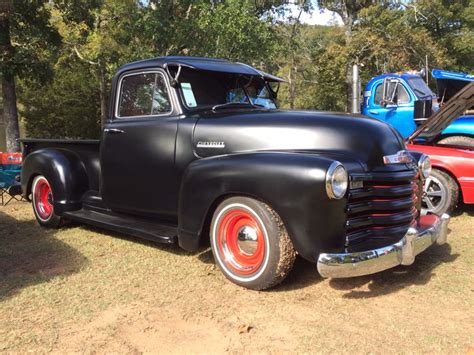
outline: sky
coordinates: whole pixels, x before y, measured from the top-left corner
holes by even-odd
[[[339,15],[333,12],[325,10],[320,10],[319,8],[315,8],[314,10],[308,13],[303,12],[300,18],[301,22],[306,24],[315,25],[324,25],[337,24],[342,25],[342,21]],[[285,5],[289,11],[288,16],[297,16],[299,11],[298,7],[294,4]]]

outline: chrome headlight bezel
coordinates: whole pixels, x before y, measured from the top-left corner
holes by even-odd
[[[348,189],[349,179],[347,171],[343,165],[339,162],[335,160],[329,167],[326,174],[325,187],[326,185],[326,193],[330,199],[340,199],[344,197]]]
[[[418,168],[423,178],[428,178],[430,175],[432,167],[430,157],[424,154],[420,157],[420,158],[418,162]]]

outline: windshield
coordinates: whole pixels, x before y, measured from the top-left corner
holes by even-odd
[[[268,89],[267,83],[260,76],[247,75],[219,72],[199,70],[188,68],[182,68],[178,80],[180,84],[180,91],[181,97],[186,106],[191,109],[222,107],[256,106],[271,109],[276,109],[277,105]]]
[[[421,97],[428,96],[435,96],[435,95],[427,85],[423,79],[419,77],[415,78],[410,78],[408,79],[408,83],[409,85],[416,94],[416,95]]]

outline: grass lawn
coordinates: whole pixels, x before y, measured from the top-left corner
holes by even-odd
[[[299,259],[289,279],[273,290],[262,292],[249,291],[229,283],[215,266],[210,250],[204,249],[196,253],[187,253],[174,246],[163,246],[84,226],[71,226],[58,230],[42,229],[34,220],[30,204],[17,202],[0,208],[0,352],[118,352],[122,353],[153,352],[197,353],[222,352],[262,352],[401,353],[474,353],[474,207],[463,207],[452,220],[447,245],[431,248],[419,256],[412,267],[400,267],[374,275],[344,280],[327,280],[319,277],[314,264]]]

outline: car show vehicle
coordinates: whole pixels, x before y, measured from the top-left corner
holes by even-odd
[[[467,84],[474,81],[474,76],[469,74],[433,69],[432,76],[437,82],[437,95],[430,89],[421,76],[416,73],[410,72],[381,74],[372,78],[367,84],[364,90],[364,98],[361,109],[362,114],[389,123],[397,129],[405,139],[417,129],[418,125],[425,121],[453,96]],[[470,113],[463,112],[439,133],[436,143],[449,145],[458,144],[474,147],[474,116]]]
[[[450,123],[458,117],[460,112],[464,112],[474,104],[474,82],[471,82],[452,97],[446,105],[423,125],[418,128],[407,140],[407,148],[414,151],[421,152],[429,156],[432,163],[432,170],[430,176],[425,180],[423,202],[428,212],[438,214],[451,213],[459,202],[474,204],[474,148],[468,145],[462,145],[463,141],[453,142],[449,145],[439,143],[439,135],[449,127]]]
[[[263,290],[279,284],[290,272],[297,254],[317,265],[318,272],[324,277],[341,278],[370,274],[401,265],[411,265],[418,254],[434,244],[444,244],[447,238],[449,215],[420,215],[422,187],[431,169],[429,158],[421,153],[407,152],[403,138],[389,124],[368,118],[354,120],[352,115],[321,112],[284,111],[277,108],[275,87],[281,79],[244,64],[218,59],[190,57],[163,57],[131,63],[119,68],[113,79],[108,121],[104,126],[101,140],[69,140],[23,139],[23,166],[21,180],[24,197],[31,197],[34,213],[39,224],[46,227],[60,227],[64,218],[164,243],[178,243],[184,250],[195,251],[202,245],[210,244],[218,267],[230,281],[250,289]]]

